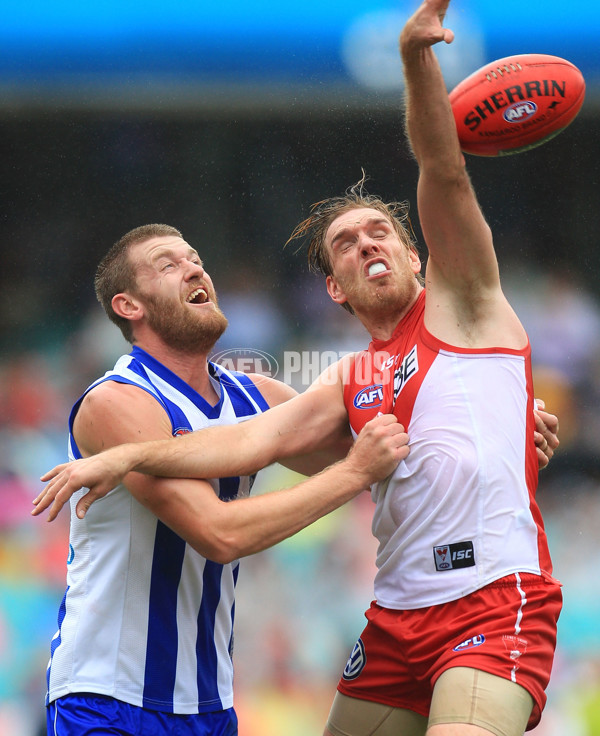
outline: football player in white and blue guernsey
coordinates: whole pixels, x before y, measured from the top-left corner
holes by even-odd
[[[48,733],[57,736],[118,733],[124,735],[235,736],[238,724],[233,705],[232,645],[238,558],[279,542],[356,495],[370,483],[389,474],[405,448],[407,438],[393,418],[386,419],[388,438],[366,439],[364,458],[359,456],[359,443],[345,460],[303,483],[301,493],[284,492],[248,499],[254,475],[207,480],[165,479],[131,473],[82,519],[75,511],[78,494],[73,497],[66,592],[60,607],[48,671]],[[96,292],[107,313],[134,346],[130,354],[120,358],[113,369],[89,387],[75,405],[70,416],[69,457],[74,459],[95,454],[112,445],[171,437],[212,426],[237,424],[293,397],[294,390],[273,379],[230,372],[206,359],[228,322],[218,306],[214,287],[197,253],[174,228],[163,224],[138,227],[119,240],[101,262],[96,275]],[[344,456],[348,446],[348,436],[332,432],[331,457]],[[315,469],[302,460],[289,466],[311,473]]]

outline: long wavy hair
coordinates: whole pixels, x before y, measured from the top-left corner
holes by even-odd
[[[360,180],[348,188],[343,195],[325,199],[313,204],[310,209],[310,215],[297,226],[286,243],[296,240],[308,241],[307,254],[309,270],[327,276],[333,275],[330,254],[325,242],[325,237],[331,223],[340,215],[353,209],[370,208],[382,213],[392,224],[401,242],[409,249],[417,253],[416,240],[409,216],[409,202],[384,202],[379,196],[368,193],[364,185],[368,178],[364,171]],[[348,303],[342,305],[347,311],[354,312]]]

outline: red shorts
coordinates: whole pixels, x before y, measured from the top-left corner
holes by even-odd
[[[368,623],[352,652],[338,686],[339,691],[348,696],[411,710],[428,717],[433,687],[441,673],[453,667],[468,667],[481,670],[513,681],[525,688],[532,696],[534,705],[527,729],[533,728],[539,722],[546,699],[545,691],[550,677],[556,642],[557,623],[562,605],[561,585],[556,581],[525,573],[503,578],[458,600],[426,608],[411,610],[384,609],[374,602],[366,613]]]

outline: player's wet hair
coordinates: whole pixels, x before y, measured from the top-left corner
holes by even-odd
[[[325,242],[325,238],[330,225],[338,216],[353,209],[370,208],[382,213],[392,224],[401,242],[410,250],[417,252],[415,239],[409,216],[409,202],[385,202],[378,196],[370,194],[364,189],[367,178],[364,172],[360,180],[348,188],[342,196],[331,197],[311,205],[310,215],[295,228],[286,245],[293,240],[299,239],[308,241],[307,255],[309,270],[327,276],[332,275],[332,269],[330,255]],[[342,305],[347,311],[354,313],[352,308],[347,302]]]
[[[97,267],[94,284],[97,298],[102,305],[110,320],[117,325],[128,342],[133,343],[133,337],[132,322],[116,314],[112,307],[112,300],[115,295],[126,291],[136,293],[136,277],[134,265],[129,257],[129,252],[132,246],[155,237],[171,236],[182,237],[181,233],[174,227],[163,224],[148,224],[136,228],[123,235],[110,249],[102,259]]]

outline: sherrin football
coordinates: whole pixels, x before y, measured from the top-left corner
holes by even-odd
[[[579,69],[568,61],[559,57],[541,54],[524,54],[511,56],[489,63],[476,71],[456,86],[449,95],[462,150],[466,153],[482,156],[501,156],[525,151],[540,145],[557,135],[571,123],[581,108],[585,94],[585,81]]]

